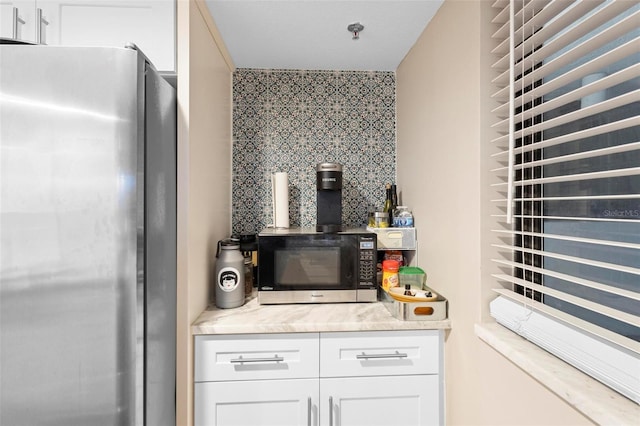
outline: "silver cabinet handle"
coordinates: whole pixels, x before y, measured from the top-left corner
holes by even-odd
[[[284,361],[284,357],[279,357],[277,354],[273,356],[275,357],[267,358],[244,358],[241,356],[238,358],[230,360],[231,363],[255,363],[276,362],[280,362]]]
[[[12,33],[12,38],[16,40],[18,39],[18,28],[19,24],[25,24],[25,21],[19,17],[19,11],[17,7],[13,7],[12,14],[13,12],[12,26],[13,24]]]
[[[397,350],[395,353],[383,354],[365,354],[364,351],[361,355],[356,355],[356,359],[376,359],[397,358],[407,358],[409,354],[403,353],[399,353]]]
[[[312,425],[311,420],[312,422],[312,417],[311,413],[312,409],[311,397],[308,397],[308,412],[307,425],[310,426]]]
[[[329,426],[333,426],[333,398],[331,395],[329,398]]]
[[[39,44],[43,44],[42,29],[42,25],[49,25],[49,21],[46,20],[43,16],[43,12],[41,8],[37,8],[36,11],[36,42]]]

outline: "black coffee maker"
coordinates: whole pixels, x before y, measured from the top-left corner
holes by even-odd
[[[342,230],[342,198],[341,194],[342,186],[342,165],[337,163],[322,163],[317,165],[317,220],[316,231],[326,233],[334,233]]]

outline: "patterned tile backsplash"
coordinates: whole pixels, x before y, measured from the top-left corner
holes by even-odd
[[[287,172],[289,176],[289,209],[290,225],[315,227],[316,223],[316,165],[323,162],[335,162],[343,165],[342,213],[343,225],[349,227],[365,227],[369,207],[382,207],[385,195],[384,187],[386,183],[395,183],[396,172],[395,77],[393,72],[267,70],[250,69],[237,69],[233,76],[233,134],[232,227],[233,233],[255,233],[273,222],[272,214],[271,173]]]

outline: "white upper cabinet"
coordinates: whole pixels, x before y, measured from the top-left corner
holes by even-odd
[[[52,45],[81,46],[106,46],[123,47],[128,43],[135,43],[159,71],[175,71],[175,0],[140,0],[120,1],[98,0],[70,0],[6,1],[0,1],[2,15],[0,19],[2,37],[15,38],[20,40]]]
[[[31,0],[23,1],[10,1],[2,0],[0,3],[0,37],[2,38],[32,42],[36,42],[35,27],[35,16],[36,10],[35,1]]]

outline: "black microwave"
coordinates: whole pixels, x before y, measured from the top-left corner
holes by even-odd
[[[258,304],[361,302],[373,302],[377,300],[377,239],[376,234],[358,229],[332,233],[320,233],[311,228],[292,228],[286,229],[268,228],[258,234]]]

